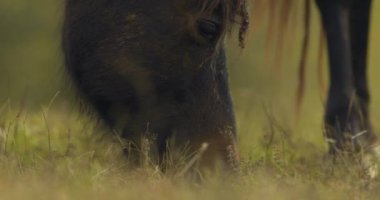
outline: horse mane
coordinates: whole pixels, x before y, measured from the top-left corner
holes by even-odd
[[[286,39],[294,39],[288,37],[295,34],[291,30],[294,30],[295,22],[300,15],[301,6],[302,6],[303,32],[301,51],[301,54],[299,58],[298,71],[298,83],[296,95],[296,113],[298,116],[303,101],[306,78],[306,68],[309,51],[311,20],[311,1],[309,0],[302,1],[296,0],[254,0],[252,3],[252,8],[250,11],[254,20],[253,24],[254,30],[266,23],[266,37],[265,42],[266,48],[265,53],[265,57],[272,54],[269,46],[276,45],[274,56],[275,62],[275,67],[277,68],[281,66],[282,56],[282,52]],[[318,82],[321,94],[324,92],[325,88],[323,81],[323,74],[322,69],[323,65],[324,45],[324,31],[322,27],[320,35],[320,43],[318,53],[318,68],[317,72],[318,78]],[[257,32],[253,32],[254,35]]]

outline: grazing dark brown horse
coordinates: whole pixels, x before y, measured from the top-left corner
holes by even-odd
[[[133,146],[127,153],[133,159],[137,159],[142,137],[151,138],[151,149],[161,163],[164,159],[169,141],[173,141],[175,150],[187,148],[188,152],[195,152],[206,142],[208,147],[200,161],[201,166],[214,167],[217,162],[224,168],[236,167],[238,163],[238,155],[236,150],[235,121],[229,89],[223,41],[234,23],[241,27],[239,37],[241,42],[248,23],[244,0],[83,0],[66,0],[66,8],[63,33],[63,46],[67,71],[85,101],[92,106],[95,111],[108,126],[120,132],[123,138],[132,142]]]
[[[228,85],[228,80],[223,42],[232,25],[237,23],[240,27],[239,37],[241,45],[248,23],[244,0],[89,0],[66,0],[66,7],[63,40],[66,68],[82,96],[94,109],[108,126],[121,132],[122,136],[133,143],[137,150],[141,144],[141,137],[152,138],[152,149],[156,152],[159,162],[163,162],[169,140],[174,140],[176,150],[187,146],[193,152],[197,151],[202,144],[207,143],[209,146],[200,162],[202,166],[215,166],[219,159],[224,167],[231,168],[238,162],[238,156],[236,151],[235,122]],[[316,0],[327,35],[330,66],[330,83],[325,116],[326,137],[330,143],[330,153],[334,155],[338,152],[376,149],[377,139],[369,121],[369,95],[366,76],[369,16],[371,4],[371,0]],[[134,150],[129,149],[128,156],[136,157]],[[272,5],[280,2],[276,0],[265,0]],[[293,0],[284,0],[283,6],[289,4]]]
[[[370,97],[368,88],[367,73],[367,57],[369,26],[372,0],[315,0],[321,15],[321,19],[327,38],[329,61],[329,87],[324,120],[325,128],[325,135],[329,144],[329,152],[333,155],[344,152],[347,153],[354,153],[360,151],[371,152],[375,152],[375,156],[380,157],[379,145],[377,137],[371,125],[369,117],[369,105]],[[311,0],[306,0],[301,2],[293,0],[255,0],[253,6],[260,7],[266,6],[270,12],[269,16],[271,23],[268,33],[272,31],[276,13],[281,18],[279,35],[283,34],[282,32],[291,19],[289,14],[291,7],[298,3],[305,3],[305,15],[304,17],[305,33],[303,49],[303,55],[307,54],[307,44],[310,22],[310,8]],[[303,88],[302,77],[305,60],[304,55],[301,60],[300,71],[301,89]],[[260,11],[257,7],[256,10]]]

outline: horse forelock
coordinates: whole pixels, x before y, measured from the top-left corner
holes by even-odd
[[[239,33],[238,37],[240,46],[244,48],[244,43],[245,35],[248,29],[249,22],[249,18],[247,10],[247,4],[246,0],[196,0],[200,5],[200,12],[206,13],[210,13],[217,9],[220,9],[222,16],[222,23],[223,33],[230,32],[232,28],[236,25],[239,27]]]

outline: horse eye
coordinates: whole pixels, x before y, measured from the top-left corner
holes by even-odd
[[[197,22],[197,23],[199,34],[203,37],[210,42],[213,42],[219,35],[220,29],[219,24],[213,21],[205,19],[202,19]]]

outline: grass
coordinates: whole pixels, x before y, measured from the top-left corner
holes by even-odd
[[[6,103],[0,107],[0,193],[1,199],[166,199],[293,199],[376,199],[380,186],[380,182],[376,180],[370,181],[363,177],[357,164],[351,160],[344,160],[334,165],[325,155],[325,149],[313,145],[292,136],[294,130],[287,129],[272,115],[266,110],[266,125],[262,126],[261,132],[256,134],[258,140],[252,140],[249,147],[242,146],[241,176],[227,179],[222,176],[216,176],[206,179],[204,183],[190,183],[175,174],[163,174],[155,165],[146,165],[142,168],[131,170],[121,152],[122,144],[113,137],[105,137],[103,131],[99,131],[91,120],[77,113],[76,109],[71,107],[67,104],[58,103],[35,110],[28,110],[24,108]]]

